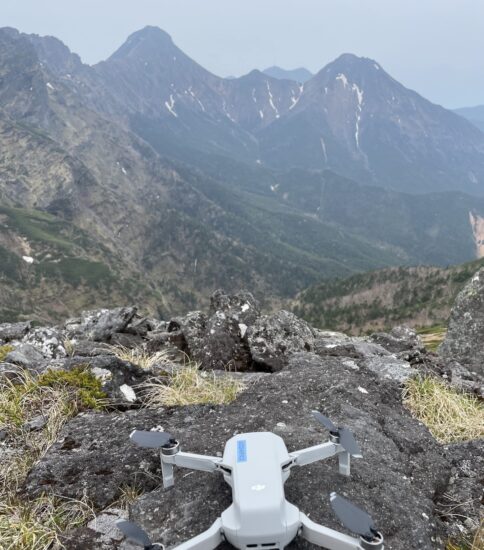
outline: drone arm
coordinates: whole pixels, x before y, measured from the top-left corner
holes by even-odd
[[[290,453],[290,456],[294,458],[294,465],[303,466],[317,461],[326,459],[335,455],[340,451],[341,447],[337,444],[330,442],[325,443]]]
[[[209,529],[197,536],[177,546],[174,550],[213,550],[223,541],[222,530],[222,523],[221,518],[218,518]]]
[[[300,535],[309,542],[329,550],[361,550],[360,540],[323,526],[312,521],[304,514],[300,511],[301,528]]]
[[[294,465],[303,466],[311,463],[329,458],[335,455],[339,455],[339,472],[343,475],[350,476],[350,455],[345,451],[341,445],[330,441],[325,443],[297,451],[290,453],[290,455],[294,460]]]
[[[212,472],[218,470],[218,465],[222,462],[221,458],[182,452],[178,452],[170,455],[164,454],[162,449],[161,456],[161,461],[163,480],[163,484],[166,489],[174,485],[174,476],[173,474],[174,466],[182,467],[201,471]]]

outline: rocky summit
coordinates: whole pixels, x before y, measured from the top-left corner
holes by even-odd
[[[311,416],[311,410],[321,410],[338,424],[354,431],[364,458],[353,461],[351,477],[339,476],[335,459],[293,470],[286,486],[286,497],[314,520],[334,529],[344,530],[329,507],[329,495],[334,490],[370,512],[385,537],[385,547],[394,550],[444,549],[449,539],[477,530],[479,523],[484,441],[461,439],[451,443],[441,444],[406,405],[404,389],[411,380],[433,378],[470,399],[478,400],[484,383],[481,375],[466,368],[466,356],[454,345],[452,358],[427,351],[416,333],[407,327],[396,327],[390,332],[358,337],[316,329],[286,310],[264,315],[251,293],[244,291],[230,296],[219,290],[212,295],[210,309],[163,321],[141,316],[135,307],[88,311],[57,326],[35,328],[28,322],[0,325],[0,374],[2,385],[17,384],[26,371],[33,379],[44,380],[47,373],[68,373],[81,366],[96,377],[106,398],[104,407],[86,408],[66,421],[54,441],[34,463],[15,491],[21,500],[33,502],[46,495],[89,502],[97,517],[87,517],[83,525],[66,529],[59,540],[67,549],[132,549],[113,524],[117,519],[128,517],[169,548],[207,529],[231,501],[230,489],[217,474],[176,470],[176,485],[170,492],[162,488],[159,456],[156,450],[138,448],[128,438],[133,429],[164,429],[175,435],[185,451],[221,456],[226,441],[236,433],[270,430],[283,438],[290,452],[326,441],[327,435]],[[188,366],[197,363],[202,380],[232,380],[238,384],[240,394],[228,404],[206,401],[179,407],[145,399],[147,387],[170,386],[170,380]],[[21,451],[9,427],[1,427],[0,457],[6,462]],[[458,298],[453,315],[454,323],[467,296],[478,310],[483,291],[474,279]],[[38,434],[47,421],[40,416],[22,428]],[[309,544],[297,538],[291,548],[309,548]],[[482,340],[475,340],[476,352],[484,353]],[[462,335],[468,325],[461,324]],[[454,338],[451,324],[450,341]]]

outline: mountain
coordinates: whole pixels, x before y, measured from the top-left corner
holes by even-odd
[[[451,308],[458,293],[479,269],[484,266],[484,260],[477,261],[447,268],[440,268],[423,266],[391,268],[354,275],[348,278],[326,281],[311,287],[300,293],[292,304],[294,312],[318,327],[331,330],[346,331],[357,334],[380,330],[399,324],[404,324],[414,327],[431,327],[447,324]]]
[[[150,143],[159,154],[194,163],[202,154],[230,158],[250,164],[260,163],[275,170],[295,168],[329,169],[360,182],[412,193],[449,190],[457,190],[472,194],[484,194],[484,135],[462,117],[431,103],[397,82],[377,62],[349,54],[344,54],[302,85],[294,81],[275,79],[257,70],[237,79],[224,79],[211,74],[183,53],[163,31],[154,27],[148,27],[135,33],[108,59],[92,68],[83,67],[63,75],[64,79],[90,99],[92,108],[128,124],[131,130]],[[48,65],[60,66],[59,54]],[[70,71],[76,64],[72,60],[68,65]],[[36,46],[44,55],[47,48]]]
[[[316,76],[305,85],[271,78],[256,70],[236,80],[219,79],[185,56],[162,30],[150,27],[135,33],[109,60],[90,68],[56,38],[22,34],[13,29],[0,29],[0,195],[5,211],[0,218],[0,255],[9,272],[0,274],[0,305],[11,318],[28,314],[34,302],[39,316],[60,293],[68,296],[47,314],[52,318],[78,311],[80,294],[93,304],[122,303],[143,294],[146,305],[161,315],[206,303],[211,292],[220,286],[230,291],[250,287],[266,302],[283,300],[324,278],[342,276],[379,267],[431,261],[438,264],[469,260],[480,254],[484,221],[480,200],[461,194],[422,195],[422,199],[386,189],[359,185],[329,171],[271,167],[262,158],[262,137],[283,121],[307,111]],[[77,277],[74,260],[85,262]],[[54,237],[57,229],[62,233],[61,244]],[[372,214],[368,221],[362,214],[367,208]],[[25,281],[13,289],[12,280]],[[455,231],[445,223],[452,218]],[[367,62],[354,58],[356,65]],[[24,295],[36,298],[25,302]]]
[[[313,75],[310,71],[303,67],[298,68],[290,70],[287,70],[277,66],[272,66],[262,71],[264,74],[273,78],[284,80],[292,80],[298,82],[303,83],[307,81],[313,77]]]
[[[470,121],[473,124],[482,131],[484,132],[484,105],[479,106],[471,107],[455,109],[454,112]]]
[[[271,197],[269,188],[265,202],[259,195],[228,186],[196,168],[161,158],[149,144],[130,130],[130,116],[124,116],[119,107],[126,100],[126,111],[136,108],[123,96],[128,86],[117,94],[104,84],[97,70],[85,66],[57,40],[22,35],[11,29],[0,30],[0,194],[5,211],[0,218],[0,257],[9,270],[0,274],[0,309],[7,310],[10,318],[27,314],[48,309],[55,295],[68,295],[56,309],[51,307],[50,318],[78,310],[80,294],[93,304],[145,294],[147,305],[164,315],[175,307],[191,307],[208,300],[209,293],[219,287],[235,289],[245,286],[256,289],[261,296],[287,297],[319,279],[322,273],[336,275],[399,262],[398,255],[352,233],[314,218]],[[118,55],[130,58],[131,48]],[[25,281],[13,289],[12,280]],[[30,294],[30,302],[19,298]]]
[[[320,169],[326,167],[364,183],[371,183],[409,192],[438,191],[456,189],[473,194],[482,194],[484,177],[484,136],[468,122],[441,107],[432,104],[414,92],[405,88],[391,77],[374,61],[346,54],[327,66],[304,85],[303,93],[293,109],[259,134],[261,149],[266,153],[261,157],[271,165]]]

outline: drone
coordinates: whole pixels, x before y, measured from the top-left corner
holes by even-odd
[[[362,458],[361,452],[353,434],[348,428],[335,426],[331,420],[317,411],[312,411],[313,417],[329,430],[329,440],[324,443],[289,453],[282,438],[270,432],[258,432],[238,434],[227,440],[222,458],[182,452],[178,441],[169,432],[133,430],[129,438],[140,447],[159,449],[164,489],[174,487],[174,466],[209,472],[219,472],[232,490],[232,503],[206,531],[177,546],[175,550],[212,550],[225,540],[239,550],[263,550],[282,549],[298,536],[327,550],[384,550],[384,539],[367,513],[336,493],[331,493],[330,502],[332,509],[342,524],[359,538],[347,535],[314,522],[285,498],[284,487],[293,466],[302,466],[338,455],[340,475],[350,476],[350,458]],[[153,542],[145,531],[131,521],[119,520],[115,523],[127,539],[146,550],[164,550],[164,545]]]

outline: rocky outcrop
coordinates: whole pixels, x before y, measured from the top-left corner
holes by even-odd
[[[461,363],[466,367],[484,377],[484,267],[474,275],[458,296],[452,310],[447,333],[445,339],[440,348],[440,354],[444,357],[453,359]]]
[[[329,493],[335,490],[370,511],[384,532],[388,547],[394,550],[442,550],[446,536],[472,531],[478,523],[482,446],[479,441],[445,446],[438,444],[424,425],[413,418],[402,404],[402,384],[411,376],[431,373],[472,392],[479,380],[461,363],[426,352],[415,332],[401,326],[390,332],[359,338],[314,328],[285,310],[264,316],[250,293],[227,295],[219,291],[213,295],[210,310],[161,321],[138,316],[134,307],[88,312],[60,327],[38,328],[1,325],[13,348],[0,365],[0,378],[14,379],[23,368],[35,376],[49,369],[69,370],[82,366],[99,378],[109,399],[109,409],[103,412],[83,412],[65,425],[59,438],[29,473],[21,489],[24,499],[32,499],[46,492],[74,499],[87,498],[99,514],[96,520],[63,536],[67,548],[87,550],[127,550],[132,548],[112,526],[116,518],[128,515],[116,507],[125,489],[135,488],[141,495],[129,508],[129,516],[165,545],[172,546],[206,529],[230,502],[230,488],[216,475],[177,471],[175,490],[163,491],[158,452],[139,448],[130,443],[129,434],[135,429],[160,429],[170,431],[180,440],[184,450],[207,454],[222,453],[227,438],[244,431],[271,431],[283,437],[290,451],[326,440],[329,435],[312,419],[310,411],[317,408],[354,432],[365,457],[354,461],[350,479],[339,476],[333,460],[294,470],[286,486],[287,497],[318,522],[341,529],[328,504]],[[113,344],[126,337],[127,346],[146,353],[163,351],[163,357],[190,358],[206,370],[227,371],[246,382],[246,388],[231,405],[199,405],[170,408],[144,408],[138,386],[147,380],[162,384],[181,366],[173,363],[142,368],[117,356]],[[23,428],[34,433],[43,429],[44,417],[32,417]],[[0,454],[9,452],[9,434],[1,432]],[[454,518],[451,503],[459,503],[459,516]],[[307,544],[297,540],[294,548],[308,548]]]
[[[283,437],[289,450],[311,446],[327,439],[328,435],[311,417],[311,409],[322,409],[338,423],[353,430],[362,448],[364,458],[353,462],[352,476],[348,478],[339,475],[333,460],[293,470],[287,485],[287,498],[314,518],[331,527],[341,529],[328,504],[330,491],[338,491],[370,510],[385,533],[389,547],[395,550],[434,548],[434,543],[444,533],[434,509],[433,497],[445,491],[451,470],[439,446],[424,426],[412,418],[402,405],[400,385],[397,381],[383,379],[363,366],[355,370],[344,358],[324,357],[308,354],[312,359],[272,375],[266,375],[229,406],[196,406],[167,409],[133,411],[123,414],[89,413],[70,421],[59,440],[29,475],[23,492],[29,499],[45,490],[73,498],[87,495],[99,510],[119,498],[123,486],[135,485],[146,493],[131,507],[131,517],[168,546],[174,545],[207,528],[230,502],[230,490],[218,475],[192,473],[177,469],[175,490],[166,492],[156,487],[160,482],[159,458],[157,451],[138,448],[130,443],[129,434],[134,428],[150,429],[158,426],[176,435],[185,450],[200,453],[216,454],[222,452],[226,441],[231,435],[245,431],[272,431]]]

